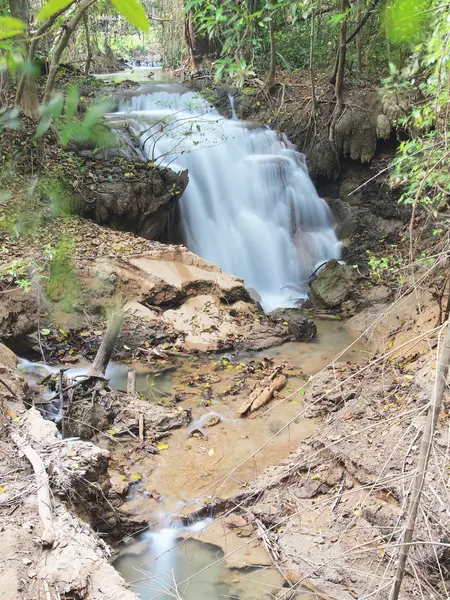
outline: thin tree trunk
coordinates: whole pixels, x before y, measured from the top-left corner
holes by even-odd
[[[47,104],[50,99],[53,89],[61,57],[69,42],[71,36],[86,12],[89,8],[97,0],[83,0],[79,5],[72,17],[64,28],[61,36],[53,54],[44,94],[43,104]]]
[[[359,28],[356,38],[357,59],[357,63],[358,73],[362,73],[363,69],[362,58],[362,40],[361,31]],[[356,30],[359,27],[361,19],[361,5],[360,0],[358,2],[356,17]]]
[[[388,64],[389,66],[392,62],[392,58],[390,40],[390,36],[388,19],[385,19],[385,27],[386,47],[388,60]]]
[[[185,37],[185,41],[188,49],[190,60],[190,66],[192,71],[198,70],[199,62],[197,54],[195,25],[191,10],[190,12],[189,10],[185,16],[185,25],[184,29]]]
[[[338,60],[338,67],[336,75],[335,90],[336,105],[332,116],[329,133],[329,140],[335,150],[335,127],[343,109],[343,93],[346,59],[347,39],[346,37],[348,17],[347,17],[341,21],[340,30]],[[345,13],[349,5],[347,0],[340,0],[341,13]]]
[[[358,35],[365,24],[375,9],[380,0],[373,0],[371,5],[366,12],[353,32],[346,40],[347,45]],[[334,86],[336,81],[339,63],[339,50],[336,55],[332,75],[330,81]]]
[[[104,377],[108,363],[110,359],[118,336],[122,325],[123,317],[122,313],[115,312],[113,315],[107,329],[100,346],[95,357],[93,364],[87,375],[99,377]]]
[[[271,15],[269,23],[269,29],[270,51],[270,64],[267,82],[266,85],[267,90],[270,90],[273,85],[275,81],[276,67],[276,47],[274,25],[274,21]]]
[[[83,17],[84,28],[86,45],[87,51],[87,56],[84,73],[87,75],[89,74],[91,64],[92,60],[92,49],[89,31],[88,17],[86,12]]]
[[[39,114],[39,102],[36,88],[33,81],[24,74],[18,84],[21,89],[20,99],[16,106],[21,106],[25,115],[33,119],[37,119]],[[9,4],[12,17],[22,20],[26,25],[28,31],[30,14],[29,0],[10,0]],[[26,41],[17,37],[17,43],[23,52],[24,56],[28,54]]]
[[[309,65],[311,85],[312,97],[312,106],[314,118],[316,114],[317,104],[315,85],[314,66],[314,35],[315,15],[313,10],[311,16],[310,39],[310,50]]]
[[[447,326],[443,344],[441,348],[431,399],[423,432],[418,461],[415,474],[408,513],[395,577],[389,600],[398,600],[406,565],[408,555],[414,531],[417,514],[420,503],[422,490],[426,474],[435,429],[441,406],[446,384],[450,361],[450,320],[447,320]]]

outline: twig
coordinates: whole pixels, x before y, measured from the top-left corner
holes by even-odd
[[[413,534],[424,482],[427,470],[433,437],[445,389],[450,360],[450,320],[447,320],[447,327],[436,371],[436,376],[432,393],[432,398],[428,410],[426,423],[424,427],[418,462],[411,494],[411,499],[395,577],[389,600],[397,600],[399,595],[405,571],[406,563]]]
[[[136,374],[135,370],[130,370],[129,372],[128,370],[127,383],[127,394],[135,394],[136,392]]]
[[[17,400],[18,398],[18,397],[6,382],[1,379],[0,378],[0,382]]]
[[[140,414],[139,417],[139,438],[141,442],[144,442],[145,440],[145,433],[144,422],[144,418],[143,414]]]

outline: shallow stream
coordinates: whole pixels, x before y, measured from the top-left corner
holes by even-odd
[[[155,364],[111,364],[107,373],[112,387],[125,390],[128,370],[136,370],[137,390],[151,401],[165,401],[168,395],[185,394],[178,406],[191,409],[193,420],[187,429],[174,431],[165,441],[166,449],[156,456],[134,455],[133,470],[143,477],[132,487],[121,510],[155,524],[153,529],[138,536],[134,543],[122,546],[115,566],[144,600],[173,598],[174,589],[166,593],[165,589],[173,585],[173,577],[179,584],[184,600],[213,600],[226,597],[244,600],[269,600],[274,592],[282,588],[284,582],[277,570],[273,569],[266,553],[249,545],[243,550],[238,548],[249,541],[225,530],[210,518],[183,528],[178,518],[183,517],[183,522],[189,522],[189,516],[216,497],[231,498],[268,467],[281,461],[315,430],[316,421],[302,417],[303,402],[308,396],[306,380],[328,364],[354,341],[354,336],[341,321],[317,320],[318,335],[315,341],[306,343],[289,343],[266,351],[243,354],[200,355],[179,359],[179,367],[154,375]],[[285,364],[290,374],[286,388],[254,418],[238,418],[235,410],[241,401],[222,393],[240,379],[243,366],[266,357]],[[21,367],[34,385],[49,371],[56,373],[59,368],[23,361]],[[125,462],[130,461],[129,449],[136,446],[135,441],[112,449],[111,471],[119,472]],[[367,348],[358,341],[338,359],[356,362],[362,359]],[[72,377],[87,372],[88,365],[70,369],[68,375]],[[212,416],[221,419],[214,427],[209,428],[204,425]],[[305,591],[304,599],[314,598]],[[292,424],[283,430],[287,421]]]

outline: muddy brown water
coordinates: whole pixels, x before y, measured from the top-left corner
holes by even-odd
[[[143,600],[174,598],[173,580],[180,582],[180,595],[186,600],[213,600],[226,597],[244,600],[268,600],[281,591],[284,582],[279,573],[263,561],[263,568],[256,568],[261,561],[260,551],[246,550],[243,565],[241,545],[245,540],[224,538],[213,519],[175,529],[174,523],[180,515],[185,519],[214,498],[229,498],[241,491],[267,468],[280,462],[298,447],[299,443],[314,432],[317,422],[303,417],[303,402],[308,396],[307,380],[341,354],[338,360],[356,362],[364,359],[369,350],[362,342],[352,345],[356,337],[341,321],[317,320],[318,335],[315,341],[290,343],[264,351],[243,354],[199,355],[179,360],[180,367],[154,375],[155,364],[111,364],[107,373],[112,387],[125,390],[128,370],[136,369],[137,390],[151,401],[168,401],[176,394],[185,394],[178,406],[191,409],[193,420],[187,429],[175,431],[163,442],[167,447],[156,456],[135,455],[134,463],[126,467],[142,477],[132,488],[121,510],[127,514],[141,517],[153,524],[153,528],[137,537],[134,544],[121,547],[115,565]],[[247,363],[265,358],[287,364],[288,384],[281,393],[257,414],[249,418],[237,418],[236,411],[244,397],[223,394],[240,379]],[[125,462],[129,463],[128,446],[112,447],[112,471],[121,472]],[[34,381],[42,366],[25,362],[22,366]],[[221,420],[211,428],[204,426],[212,416]],[[72,370],[72,374],[80,374],[87,370],[87,365]],[[303,599],[316,597],[306,592]],[[232,559],[235,552],[237,557],[235,566]]]
[[[137,379],[140,390],[151,395],[158,394],[155,389],[176,394],[188,390],[191,394],[180,405],[192,409],[193,421],[187,430],[174,431],[166,443],[167,447],[158,457],[139,461],[133,468],[142,475],[142,480],[131,492],[122,510],[128,514],[139,515],[155,524],[153,531],[143,533],[131,547],[125,547],[115,565],[143,600],[173,598],[173,578],[180,583],[180,594],[186,600],[233,598],[243,600],[270,599],[283,592],[283,579],[277,571],[267,565],[261,568],[239,565],[239,569],[233,567],[233,555],[236,550],[236,565],[241,560],[237,557],[242,540],[231,540],[211,518],[177,530],[169,523],[178,515],[188,515],[216,497],[232,497],[268,467],[281,461],[316,429],[316,421],[302,417],[303,401],[308,396],[306,380],[319,371],[355,341],[354,335],[340,321],[317,320],[318,336],[313,343],[289,343],[263,352],[235,355],[195,358],[185,361],[180,369],[163,374],[155,380],[150,380],[141,373]],[[235,412],[242,398],[236,400],[231,396],[223,397],[220,393],[239,377],[240,365],[265,357],[288,364],[288,372],[292,374],[284,391],[254,418],[238,418]],[[204,406],[205,388],[186,388],[186,377],[189,373],[196,377],[210,374],[221,380],[209,383],[210,405]],[[338,359],[358,363],[369,349],[358,341]],[[245,560],[258,562],[260,555],[252,550],[249,543]],[[205,423],[216,415],[222,420],[212,428],[205,427]],[[299,596],[306,600],[316,597],[305,590]],[[218,371],[217,366],[224,359],[232,361]],[[196,430],[202,434],[191,437],[191,433]],[[153,493],[161,497],[156,502]],[[292,424],[283,430],[287,421]]]

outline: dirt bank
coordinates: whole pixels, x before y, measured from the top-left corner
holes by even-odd
[[[348,322],[375,344],[375,354],[361,365],[335,362],[321,372],[306,386],[304,415],[318,423],[313,433],[288,460],[270,469],[251,486],[236,496],[233,503],[218,504],[219,509],[239,514],[248,522],[261,522],[271,543],[272,556],[293,588],[282,593],[278,598],[293,598],[296,590],[306,583],[319,589],[325,597],[343,600],[377,596],[386,598],[392,584],[408,503],[409,493],[434,378],[439,328],[436,328],[439,309],[428,290],[434,275],[424,273],[418,284],[398,295],[394,302],[377,302]],[[446,501],[449,433],[448,420],[450,397],[447,391],[438,424],[405,580],[400,598],[408,599],[435,593],[445,595],[445,587],[450,575],[450,562],[446,543],[450,517]]]
[[[0,525],[2,533],[2,542],[0,550],[0,568],[3,595],[10,600],[36,600],[55,596],[62,599],[75,597],[87,600],[138,600],[109,562],[111,549],[90,527],[86,519],[92,516],[87,507],[96,512],[108,504],[106,487],[102,483],[107,469],[108,453],[87,442],[58,439],[56,427],[43,419],[35,409],[26,410],[22,400],[26,386],[16,369],[14,355],[0,345],[1,380],[0,399],[0,451],[2,458],[0,469]],[[51,489],[50,505],[45,499]],[[34,460],[32,468],[30,457]]]
[[[312,339],[315,334],[315,325],[301,316],[302,325],[291,329],[285,319],[267,318],[250,296],[241,279],[224,273],[219,268],[179,246],[172,246],[149,241],[125,232],[114,231],[75,217],[55,223],[51,229],[43,228],[31,240],[22,238],[14,239],[3,233],[3,244],[8,247],[7,261],[2,268],[4,293],[0,296],[0,327],[9,343],[17,342],[21,335],[39,327],[50,330],[41,341],[46,356],[59,360],[79,355],[91,359],[104,328],[104,311],[122,304],[127,317],[115,356],[129,358],[158,347],[167,352],[213,351],[234,348],[265,348],[293,339]],[[61,239],[66,240],[73,252],[67,265],[68,273],[63,275],[51,297],[44,287],[39,289],[40,312],[35,299],[37,290],[16,290],[17,277],[8,274],[10,266],[20,264],[23,278],[38,263],[44,270],[48,260],[42,252],[46,245],[57,247]],[[38,347],[36,335],[31,345]],[[13,302],[16,297],[20,297],[20,303]]]

